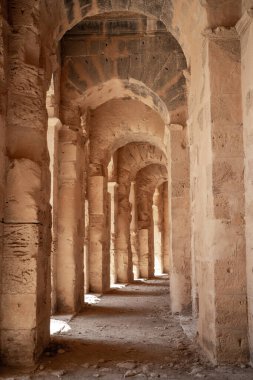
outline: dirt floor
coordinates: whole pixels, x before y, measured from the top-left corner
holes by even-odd
[[[83,312],[71,319],[67,315],[63,318],[59,317],[54,322],[60,331],[52,337],[52,343],[46,352],[36,370],[29,374],[18,375],[14,372],[10,373],[3,369],[0,379],[39,380],[53,380],[59,378],[65,380],[102,378],[106,380],[121,379],[131,377],[138,379],[195,379],[200,378],[220,380],[244,380],[253,379],[253,369],[246,366],[237,367],[213,366],[205,359],[198,347],[189,337],[194,335],[190,319],[181,319],[177,316],[171,316],[169,300],[169,278],[161,277],[153,280],[139,281],[122,288],[114,289],[102,297],[91,296],[86,299],[93,304],[87,305]],[[188,338],[185,334],[184,330],[188,332]]]

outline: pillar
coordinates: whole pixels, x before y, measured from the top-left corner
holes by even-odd
[[[126,170],[119,167],[118,172],[118,203],[117,226],[116,244],[117,266],[117,281],[120,283],[125,283],[133,281],[132,256],[130,238],[131,209],[129,199],[131,182],[130,184],[130,173]]]
[[[130,241],[131,245],[132,257],[133,273],[134,279],[138,279],[140,275],[139,260],[139,256],[138,235],[138,231],[137,214],[136,193],[136,183],[135,181],[131,181],[131,185],[129,199],[131,206],[131,212],[130,233]]]
[[[88,257],[89,251],[89,213],[88,200],[86,199],[85,198],[84,216],[85,220],[85,224],[84,243],[84,294],[89,293],[89,255]]]
[[[110,244],[110,285],[116,284],[117,280],[117,269],[116,252],[115,241],[116,229],[117,207],[117,190],[118,184],[115,182],[109,182],[108,185],[108,190],[110,194],[111,198],[111,209],[110,207],[111,214],[110,218],[111,222]]]
[[[191,181],[192,189],[192,206],[194,213],[192,220],[193,244],[197,274],[197,278],[199,301],[199,317],[198,324],[199,342],[213,362],[248,362],[246,279],[245,230],[244,214],[245,210],[243,177],[244,172],[243,134],[241,104],[241,59],[240,42],[237,34],[234,29],[219,28],[213,32],[207,32],[202,48],[203,72],[199,75],[200,67],[193,69],[193,75],[203,81],[201,88],[201,103],[198,108],[199,112],[192,115],[190,120],[193,133],[191,150],[192,154],[192,177]],[[194,98],[197,99],[198,95],[194,93]]]
[[[168,194],[168,182],[163,183],[163,229],[162,240],[163,260],[163,269],[164,273],[169,273],[169,254],[170,250],[169,243],[169,204],[168,199],[169,201]]]
[[[138,189],[138,234],[139,252],[139,256],[140,278],[148,278],[153,277],[154,273],[154,254],[153,231],[153,219],[152,214],[153,192],[145,191]]]
[[[107,242],[106,225],[107,217],[106,213],[107,207],[107,178],[103,175],[103,169],[102,169],[96,173],[97,168],[94,169],[93,165],[90,163],[90,171],[88,183],[89,216],[89,269],[90,291],[96,293],[102,293],[109,289],[110,285],[110,255],[106,248],[107,248]]]
[[[170,191],[171,201],[171,233],[172,242],[171,240],[170,271],[171,305],[172,311],[181,313],[188,312],[191,307],[191,240],[190,217],[190,177],[189,168],[190,164],[189,159],[189,148],[187,140],[187,134],[186,129],[181,126],[172,126],[170,131],[171,151],[171,187]]]
[[[59,133],[59,189],[58,212],[58,243],[56,259],[56,265],[57,269],[56,282],[57,311],[63,313],[75,313],[79,311],[83,304],[84,296],[83,253],[84,224],[83,205],[82,203],[83,181],[82,171],[83,167],[83,148],[82,139],[79,132],[71,130],[67,126],[63,126]]]
[[[35,4],[31,1],[8,2],[9,10],[9,18],[12,23],[9,33],[8,58],[9,75],[8,80],[8,103],[6,137],[7,148],[5,198],[4,211],[3,252],[1,274],[1,360],[4,364],[19,366],[29,366],[33,364],[49,342],[50,306],[50,252],[51,240],[49,199],[50,187],[49,163],[46,137],[47,123],[45,81],[44,71],[41,67],[41,54],[39,33],[33,12]]]
[[[52,208],[52,231],[51,254],[51,310],[52,314],[56,312],[57,307],[56,290],[56,277],[57,273],[56,262],[56,257],[58,241],[58,143],[59,129],[61,128],[61,124],[60,120],[54,117],[50,117],[48,120],[48,125],[47,138],[50,161],[51,185],[51,189],[50,204]]]
[[[6,10],[3,6],[3,2],[0,5],[0,47],[1,51],[0,62],[0,84],[1,82],[0,91],[0,155],[0,268],[2,268],[3,243],[4,229],[4,220],[5,186],[5,171],[6,159],[5,155],[6,139],[6,123],[7,101],[7,37],[7,22],[5,25]],[[2,292],[1,287],[2,280],[0,275],[0,296]],[[1,325],[0,327],[0,343],[1,341]]]
[[[162,199],[163,194],[162,189],[163,191],[163,185],[162,185],[158,188],[156,188],[154,193],[153,200],[153,212],[154,234],[154,262],[155,274],[160,276],[163,272],[163,251],[162,246],[163,224],[163,197]]]
[[[242,18],[237,25],[237,29],[240,35],[241,39],[242,75],[242,94],[243,120],[244,148],[245,160],[244,158],[245,168],[244,176],[245,196],[245,225],[246,247],[247,293],[248,315],[248,333],[251,363],[253,363],[253,274],[252,270],[253,264],[253,239],[252,235],[253,227],[253,147],[253,133],[252,129],[253,121],[253,73],[252,69],[253,61],[253,10],[251,9],[244,13]]]

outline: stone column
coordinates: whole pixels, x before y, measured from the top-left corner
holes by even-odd
[[[131,209],[129,199],[131,182],[130,181],[130,172],[124,169],[120,168],[118,170],[118,203],[117,226],[116,244],[117,266],[117,281],[120,283],[125,283],[133,281],[132,256],[130,238]]]
[[[191,149],[195,156],[191,162],[194,176],[192,180],[192,206],[195,211],[192,221],[194,237],[195,260],[197,267],[197,277],[199,300],[199,319],[198,323],[199,341],[213,362],[248,362],[247,315],[246,282],[246,267],[244,214],[245,210],[244,199],[244,167],[243,134],[241,104],[241,59],[240,42],[237,34],[234,29],[217,28],[214,32],[207,33],[201,56],[203,57],[203,71],[201,77],[204,81],[201,89],[202,103],[199,107],[199,115],[192,114],[193,145]],[[199,67],[194,74],[199,77]]]
[[[85,223],[84,246],[84,292],[85,294],[89,292],[89,255],[88,257],[89,251],[89,212],[88,201],[89,200],[85,199],[84,213]]]
[[[169,204],[168,199],[169,201],[168,194],[168,182],[163,183],[163,229],[162,240],[163,260],[163,269],[164,273],[169,273],[169,253],[170,249],[169,244]]]
[[[51,255],[51,310],[52,314],[56,312],[57,307],[56,290],[56,277],[57,273],[56,264],[56,257],[58,241],[58,157],[58,149],[59,129],[61,128],[61,124],[60,120],[54,117],[50,117],[48,120],[48,125],[47,138],[50,161],[51,185],[51,189],[50,204],[52,208],[52,232]]]
[[[110,288],[110,257],[109,252],[106,251],[107,244],[106,239],[106,225],[107,217],[106,213],[107,205],[107,178],[103,175],[104,169],[98,165],[94,165],[90,164],[90,169],[88,185],[89,213],[89,265],[90,291],[96,293],[102,293]]]
[[[138,231],[137,214],[136,193],[136,185],[135,181],[131,181],[131,185],[129,198],[131,206],[131,212],[130,233],[130,237],[132,256],[133,269],[133,273],[134,279],[140,278],[139,277],[140,272],[139,265],[139,257],[138,236]]]
[[[245,193],[245,225],[246,249],[247,288],[248,312],[248,334],[250,350],[251,363],[253,363],[253,274],[252,270],[253,264],[253,237],[252,233],[253,229],[253,149],[253,132],[252,128],[253,122],[253,42],[253,10],[251,9],[244,13],[242,18],[237,25],[237,29],[240,35],[241,39],[242,73],[242,94],[244,137],[244,151],[245,157],[244,161],[245,165],[244,179]]]
[[[116,283],[117,281],[117,265],[116,256],[115,241],[116,229],[117,207],[117,192],[118,184],[115,182],[109,182],[108,185],[108,190],[111,196],[111,224],[110,245],[110,284],[112,285]]]
[[[6,183],[5,180],[5,173],[6,159],[5,155],[6,139],[6,123],[7,101],[7,30],[7,23],[5,18],[7,15],[7,11],[3,6],[3,2],[0,5],[0,49],[1,53],[0,58],[0,268],[2,268],[3,243],[4,229],[4,214],[5,192]],[[2,283],[1,275],[0,276],[0,297],[2,293],[1,285]],[[1,341],[1,324],[0,326],[0,343]],[[1,342],[0,344],[0,353],[1,351]]]
[[[56,285],[57,309],[59,312],[72,313],[79,311],[83,304],[84,296],[83,253],[83,238],[84,233],[83,229],[84,221],[82,198],[83,186],[83,178],[82,173],[83,167],[83,149],[82,138],[79,132],[74,131],[64,126],[59,132],[59,189],[58,212],[58,247],[56,260],[57,274]]]
[[[154,258],[155,264],[154,266],[156,275],[161,275],[163,272],[163,251],[162,246],[163,224],[163,203],[162,194],[163,186],[159,187],[161,188],[156,188],[154,193],[153,200],[153,212],[154,234]]]
[[[37,26],[39,22],[34,12],[34,1],[22,1],[17,2],[9,1],[9,18],[13,24],[9,31],[8,52],[8,103],[6,137],[7,147],[5,199],[4,215],[3,248],[3,254],[1,274],[2,291],[1,298],[1,361],[8,365],[23,366],[32,365],[45,348],[49,341],[50,307],[50,252],[51,240],[49,199],[50,189],[49,161],[46,136],[47,124],[45,80],[44,71],[41,67],[40,35]]]
[[[144,278],[148,278],[154,276],[154,254],[153,235],[152,230],[153,226],[152,219],[152,209],[153,193],[146,191],[138,191],[138,232],[139,254],[140,277]]]
[[[172,246],[170,260],[170,276],[171,298],[171,307],[173,312],[184,312],[189,311],[191,304],[191,252],[190,213],[190,196],[189,149],[187,139],[186,129],[179,125],[172,125],[171,130],[171,210]]]

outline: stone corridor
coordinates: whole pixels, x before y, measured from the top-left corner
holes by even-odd
[[[102,296],[96,295],[88,297],[89,303],[76,317],[58,316],[58,320],[66,320],[65,331],[53,334],[52,342],[35,370],[31,373],[17,376],[15,371],[11,372],[14,379],[21,380],[54,380],[58,378],[65,380],[75,380],[100,378],[107,380],[115,380],[129,377],[136,379],[172,379],[177,380],[202,378],[217,380],[250,380],[253,376],[253,368],[242,366],[213,366],[207,360],[192,338],[195,333],[191,334],[192,320],[189,316],[183,320],[178,316],[172,316],[169,299],[169,280],[167,275],[150,280],[137,281],[132,284],[114,289]],[[188,338],[180,324],[180,320],[187,331]]]
[[[94,376],[130,376],[186,376],[222,378],[251,375],[253,359],[253,51],[253,0],[0,0],[0,354],[1,372],[18,368],[16,375],[37,368],[35,377],[49,370],[66,371],[62,377],[78,376],[78,370]],[[50,336],[50,331],[62,324],[62,334]],[[184,335],[180,325],[191,335],[193,343]],[[116,364],[134,359],[126,368]],[[89,306],[85,302],[90,299],[100,301]]]

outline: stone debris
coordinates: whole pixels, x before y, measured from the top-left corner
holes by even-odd
[[[136,368],[136,364],[135,362],[127,361],[125,362],[118,363],[115,365],[119,368],[132,370],[132,369]]]

